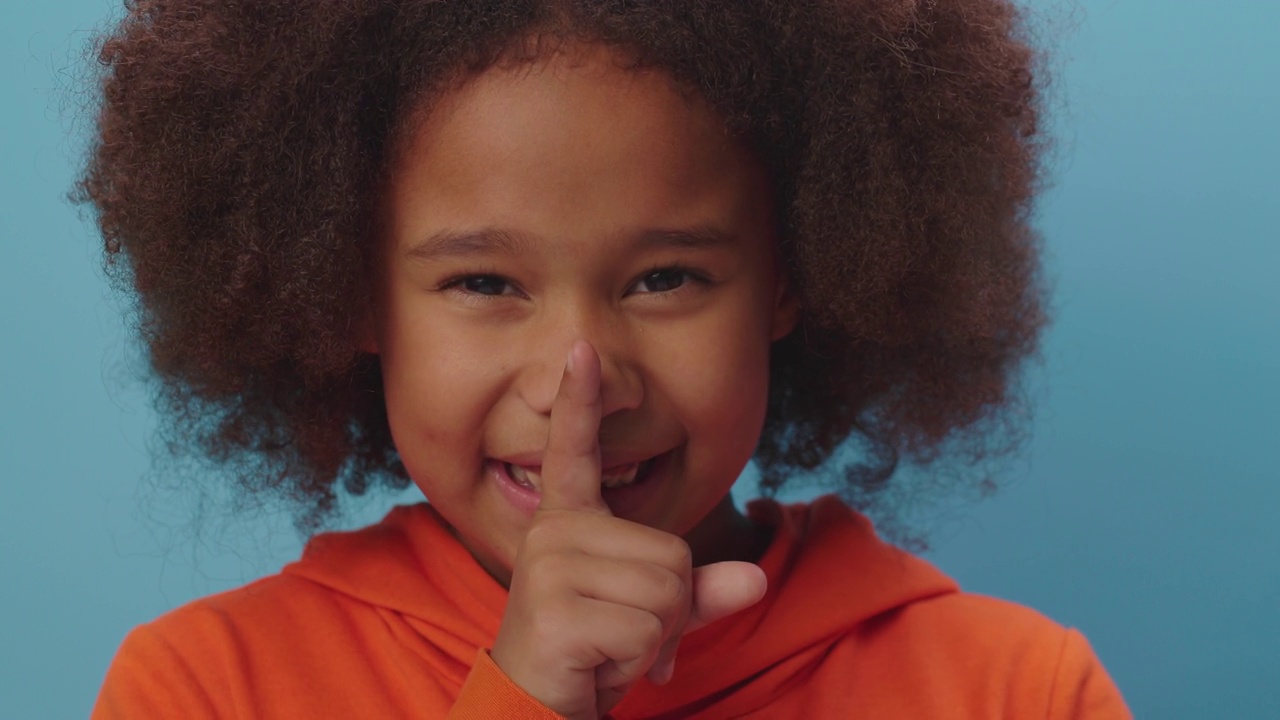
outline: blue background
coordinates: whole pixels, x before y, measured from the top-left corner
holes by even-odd
[[[1061,139],[1039,222],[1047,238],[1057,317],[1031,387],[1038,406],[1032,442],[1004,474],[1004,490],[981,504],[962,499],[923,513],[936,547],[928,556],[969,589],[1020,601],[1085,632],[1140,718],[1280,718],[1280,473],[1274,459],[1280,428],[1280,175],[1280,2],[1252,0],[1215,3],[1172,0],[1033,2],[1045,15],[1060,77],[1053,108]],[[85,717],[113,653],[127,629],[183,602],[274,570],[300,548],[284,516],[269,509],[233,516],[210,490],[202,524],[189,522],[201,498],[146,481],[152,412],[118,299],[106,288],[91,228],[64,199],[82,148],[85,96],[76,90],[87,33],[116,11],[106,0],[9,3],[0,14],[0,243],[0,339],[0,715],[17,718]],[[354,508],[349,524],[365,522],[405,495]]]

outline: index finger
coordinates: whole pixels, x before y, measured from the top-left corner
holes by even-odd
[[[539,510],[566,510],[610,513],[602,497],[599,440],[601,413],[600,385],[601,370],[599,357],[590,344],[584,341],[576,341],[570,350],[558,392],[552,406],[547,444],[543,455],[541,497]]]

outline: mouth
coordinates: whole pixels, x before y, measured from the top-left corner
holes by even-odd
[[[601,473],[601,485],[604,490],[613,490],[643,482],[651,473],[657,456],[642,461],[620,464],[603,469]],[[542,484],[541,468],[529,468],[504,461],[503,467],[513,482],[524,489],[539,492]]]

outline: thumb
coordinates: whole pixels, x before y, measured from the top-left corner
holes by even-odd
[[[748,608],[762,599],[767,591],[767,580],[762,568],[749,562],[727,561],[696,568],[693,572],[693,603],[689,619],[682,632],[686,634],[722,618]]]
[[[600,384],[601,380],[600,360],[594,348],[586,341],[577,341],[571,347],[558,392],[551,409],[548,436],[543,458],[541,495],[539,510],[564,510],[608,513],[609,509],[602,498],[599,441],[601,414]]]

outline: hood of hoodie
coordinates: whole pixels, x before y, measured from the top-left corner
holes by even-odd
[[[758,604],[682,638],[673,680],[660,688],[641,681],[614,711],[619,716],[658,716],[698,707],[747,683],[760,690],[787,685],[820,661],[826,649],[871,619],[914,602],[959,591],[955,583],[927,562],[878,539],[869,520],[830,495],[808,504],[784,506],[767,499],[749,504],[748,516],[775,529],[774,538],[760,564],[768,579],[768,592]],[[430,647],[452,654],[460,667],[469,667],[478,649],[491,647],[504,611],[508,592],[482,569],[428,504],[396,507],[381,523],[361,530],[320,535],[310,542],[301,560],[285,568],[285,573],[302,577],[401,617]]]

